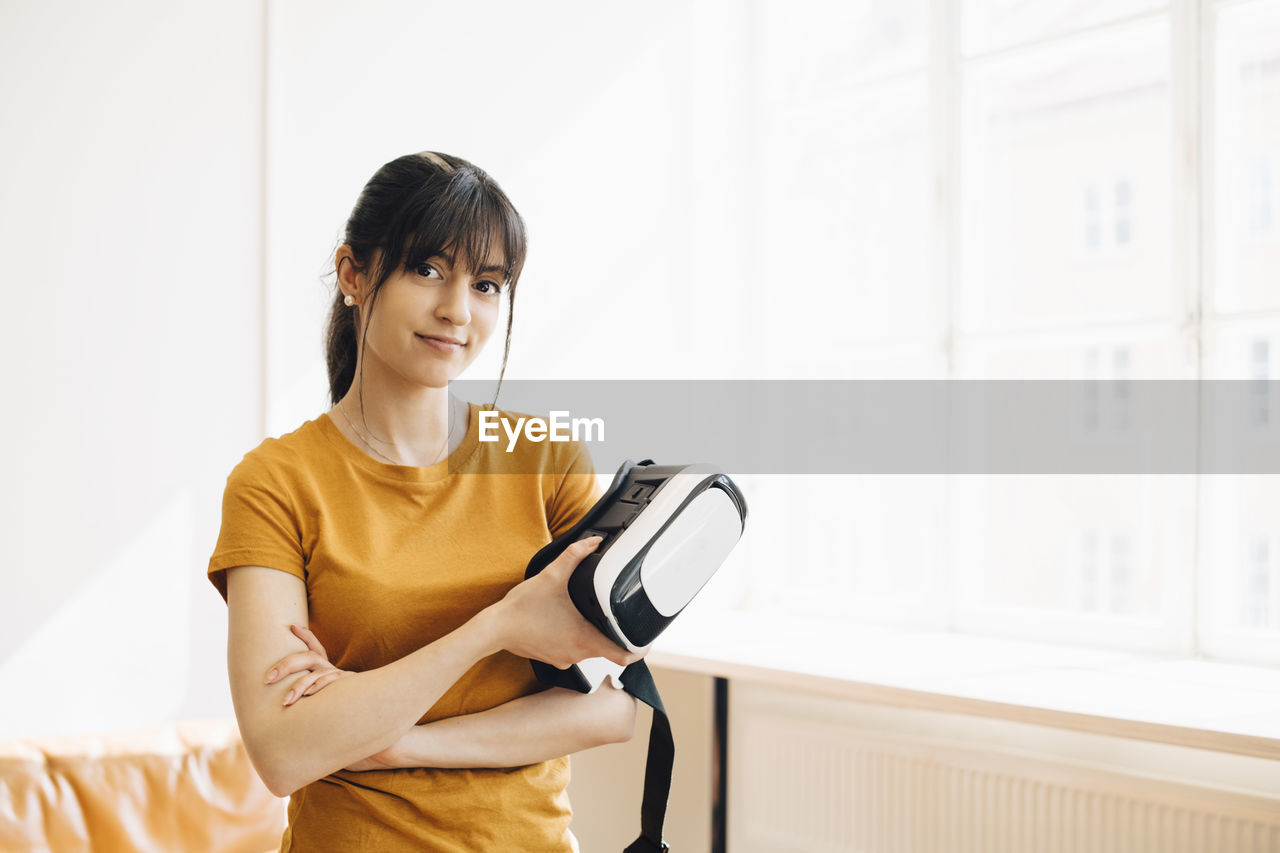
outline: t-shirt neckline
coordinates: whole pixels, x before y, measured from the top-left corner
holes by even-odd
[[[440,482],[460,472],[471,460],[479,444],[479,405],[468,400],[468,425],[466,433],[458,447],[443,460],[430,466],[423,467],[391,464],[377,459],[352,442],[341,431],[326,411],[317,420],[323,434],[350,462],[381,477],[407,482],[422,483]]]

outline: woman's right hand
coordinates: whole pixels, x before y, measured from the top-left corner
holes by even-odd
[[[497,620],[499,636],[503,648],[519,656],[542,661],[563,670],[587,658],[604,657],[623,667],[638,660],[643,656],[631,653],[606,637],[581,615],[569,597],[567,586],[570,576],[581,561],[595,551],[602,539],[597,536],[572,543],[537,575],[518,584],[493,608],[501,615]]]
[[[337,679],[354,674],[336,667],[331,663],[325,649],[316,636],[308,627],[291,624],[290,631],[307,645],[307,650],[288,655],[275,663],[265,679],[265,683],[271,684],[298,672],[308,673],[295,682],[282,704],[287,707],[300,699],[314,694]]]

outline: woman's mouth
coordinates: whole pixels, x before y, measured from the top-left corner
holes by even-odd
[[[465,346],[462,342],[448,338],[433,336],[426,336],[415,333],[416,337],[437,351],[442,353],[451,354],[459,351]]]

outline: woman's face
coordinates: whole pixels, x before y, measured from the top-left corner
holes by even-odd
[[[469,259],[442,252],[415,268],[398,270],[387,279],[378,295],[376,307],[366,327],[364,355],[366,377],[370,367],[376,366],[414,386],[444,387],[473,362],[488,341],[498,321],[504,267],[501,252],[495,252],[481,264],[470,264]]]

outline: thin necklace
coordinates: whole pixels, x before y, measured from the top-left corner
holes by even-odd
[[[390,458],[377,449],[371,442],[372,437],[368,437],[355,425],[347,414],[344,408],[340,402],[336,407],[352,430],[364,445],[371,451],[389,464],[402,467],[403,463]],[[450,412],[449,419],[449,425],[446,435],[445,441],[437,455],[441,454],[447,448],[452,435],[454,418]],[[431,464],[437,464],[439,460]]]

